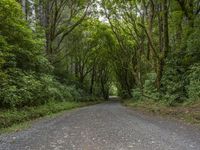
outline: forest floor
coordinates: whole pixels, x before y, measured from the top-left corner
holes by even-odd
[[[167,106],[165,103],[152,101],[151,100],[147,101],[138,101],[126,100],[128,101],[123,101],[123,103],[124,105],[134,109],[135,110],[145,113],[150,113],[154,115],[161,115],[167,117],[165,116],[172,118],[177,119],[193,124],[200,126],[200,102],[197,101],[197,102],[181,104],[174,106]]]
[[[8,133],[0,135],[0,150],[24,150],[28,149],[35,150],[41,149],[42,150],[109,150],[174,150],[200,150],[200,128],[198,127],[175,120],[160,116],[155,116],[138,111],[125,107],[118,102],[108,102],[105,103],[89,106],[65,112],[52,118],[43,118],[33,123],[30,128],[13,133]]]

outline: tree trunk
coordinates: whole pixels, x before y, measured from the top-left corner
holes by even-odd
[[[25,15],[26,15],[26,0],[21,0],[22,10]]]
[[[148,34],[150,39],[151,37],[151,41],[153,41],[152,38],[153,22],[154,16],[154,5],[152,1],[150,3],[150,7],[148,13]],[[147,57],[148,61],[150,58],[150,54],[152,50],[151,45],[149,39],[148,42],[148,46]]]
[[[159,60],[157,72],[157,78],[156,82],[157,86],[157,89],[160,90],[162,77],[163,75],[163,71],[165,63],[165,60],[167,56],[169,49],[169,41],[168,24],[168,8],[167,3],[168,5],[168,0],[164,0],[163,3],[162,7],[163,9],[163,17],[161,22],[163,22],[162,24],[163,34],[162,39],[162,43],[159,44],[162,44],[162,47],[160,47],[162,51],[161,52],[161,56]]]
[[[90,94],[93,94],[93,89],[95,76],[95,66],[93,66],[91,78],[90,90]]]

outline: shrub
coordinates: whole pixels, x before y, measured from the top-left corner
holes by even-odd
[[[83,96],[84,95],[80,95],[84,92],[82,90],[78,89],[75,88],[75,86],[71,86],[66,89],[69,90],[70,93],[73,98],[73,100],[78,100],[79,98]]]
[[[1,88],[0,92],[1,106],[4,107],[15,107],[21,103],[22,97],[20,97],[20,95],[18,93],[18,89],[17,87],[13,85],[14,86],[9,86],[7,85],[3,88]]]
[[[142,89],[136,88],[132,90],[132,99],[138,101],[138,100],[142,100],[142,96],[143,98],[141,90]]]
[[[51,101],[55,102],[56,101],[60,102],[76,100],[83,96],[83,91],[78,90],[72,86],[65,85],[66,72],[63,72],[62,76],[56,78],[55,75],[57,70],[52,66],[48,60],[44,55],[44,48],[45,42],[44,37],[39,31],[33,32],[24,18],[21,8],[20,4],[15,0],[0,0],[0,66],[0,107],[3,108],[21,108],[25,106],[36,106],[44,104]]]
[[[158,100],[160,95],[155,86],[156,77],[156,73],[148,73],[147,76],[147,78],[144,83],[143,88],[143,92],[144,96],[149,97],[150,99],[152,98],[154,100]]]
[[[163,75],[162,82],[162,89],[161,87],[163,99],[168,105],[174,105],[174,104],[183,102],[186,98],[187,95],[185,91],[185,86],[186,82],[185,77],[185,70],[182,66],[178,66],[179,62],[176,62],[171,61],[167,62]],[[175,67],[170,67],[173,65]]]
[[[32,106],[36,106],[41,105],[50,101],[57,101],[61,102],[66,101],[71,101],[77,99],[81,96],[79,92],[73,87],[64,85],[58,82],[52,75],[42,74],[38,74],[34,72],[27,72],[23,73],[22,70],[18,69],[11,69],[9,73],[9,80],[2,87],[1,85],[0,94],[0,103],[2,107],[17,107]]]
[[[26,74],[24,73],[19,69],[11,69],[9,73],[9,77],[7,81],[1,86],[0,102],[4,107],[21,107],[25,105],[31,105],[40,103],[37,95],[42,91],[42,85],[40,81],[40,80],[37,79],[33,72],[26,72]]]
[[[188,84],[187,89],[188,95],[190,100],[200,100],[200,64],[196,64],[192,66],[189,72],[188,78],[189,82],[189,86]]]

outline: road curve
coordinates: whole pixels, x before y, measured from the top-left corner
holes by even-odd
[[[111,102],[87,107],[67,112],[54,118],[42,119],[33,124],[31,128],[15,133],[0,135],[0,150],[200,150],[200,130],[199,128],[184,124],[180,122],[153,116],[145,115],[127,108],[116,102]]]

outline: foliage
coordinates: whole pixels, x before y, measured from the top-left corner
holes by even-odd
[[[50,101],[62,102],[67,101],[93,101],[98,97],[102,97],[108,99],[113,87],[117,87],[118,94],[124,98],[128,98],[133,97],[134,100],[141,101],[145,101],[151,99],[173,105],[189,100],[199,100],[199,59],[200,55],[199,51],[200,45],[199,15],[198,0],[181,2],[176,0],[154,1],[147,0],[143,1],[118,1],[114,0],[90,1],[81,0],[69,2],[68,0],[59,1],[55,0],[49,0],[41,1],[35,0],[31,3],[28,1],[23,1],[28,5],[24,5],[14,0],[0,0],[0,7],[0,103],[2,108],[7,107],[20,108],[28,106],[36,106],[44,104]]]
[[[1,105],[5,107],[16,107],[31,106],[35,106],[44,104],[51,100],[63,102],[61,101],[71,101],[78,98],[79,94],[76,90],[72,88],[62,84],[55,80],[53,76],[44,74],[38,75],[32,72],[33,73],[24,74],[18,70],[15,70],[15,75],[11,78],[7,84],[2,87],[0,91]]]
[[[135,101],[139,101],[143,99],[143,97],[141,89],[137,88],[135,89],[133,89],[132,92],[132,99]]]
[[[149,98],[147,99],[159,100],[159,93],[156,88],[155,84],[156,80],[156,73],[149,73],[145,76],[147,76],[145,82],[144,80],[143,91],[143,95],[147,98],[145,99]]]
[[[199,31],[199,6],[197,1],[184,1],[182,2],[174,0],[170,1],[129,1],[127,2],[111,0],[107,1],[104,0],[99,3],[102,7],[101,13],[105,16],[109,24],[115,39],[113,49],[113,63],[115,67],[116,79],[119,85],[119,93],[128,93],[125,95],[130,95],[130,90],[134,100],[146,100],[151,99],[163,102],[169,105],[174,105],[178,103],[182,103],[194,95],[193,99],[198,99],[198,94],[199,86],[198,77],[191,73],[191,69],[195,72],[199,66],[194,69],[194,65],[199,63],[199,50],[200,46]]]
[[[27,121],[41,117],[49,115],[66,110],[68,110],[86,105],[88,103],[72,102],[51,102],[53,101],[49,102],[44,105],[39,106],[35,107],[26,107],[22,109],[18,110],[1,110],[0,115],[0,130],[11,126],[15,124],[23,123],[23,122]]]
[[[186,81],[184,78],[183,73],[184,75],[185,69],[181,66],[177,67],[178,63],[173,63],[169,62],[166,67],[165,70],[162,81],[163,84],[162,89],[163,94],[163,98],[169,105],[173,105],[174,103],[178,103],[183,102],[183,101],[186,97],[185,87],[184,85]],[[174,64],[177,64],[173,66],[175,67],[170,67]]]
[[[158,92],[157,91],[156,86],[155,88],[156,74],[154,73],[149,73],[145,76],[147,76],[142,89],[138,88],[133,89],[132,94],[132,99],[135,100],[149,100],[147,99],[154,100],[159,100],[160,96]]]
[[[0,3],[0,20],[1,18],[0,26],[1,30],[0,41],[0,78],[1,76],[0,85],[0,103],[1,107],[14,108],[19,108],[27,106],[36,106],[44,104],[50,101],[61,101],[59,102],[69,101],[73,100],[79,97],[79,92],[75,89],[70,86],[65,85],[60,83],[52,73],[54,68],[53,67],[43,53],[44,44],[44,40],[40,37],[38,33],[34,33],[23,18],[23,16],[20,5],[14,0],[2,0]]]
[[[187,87],[188,95],[190,100],[195,101],[200,100],[200,75],[199,77],[200,73],[200,64],[194,64],[191,68],[189,72],[188,78],[189,80],[189,85]]]
[[[188,65],[192,65],[199,62],[200,54],[199,50],[200,48],[200,41],[199,43],[200,39],[199,35],[200,33],[200,28],[199,30],[200,25],[196,25],[198,26],[196,27],[194,32],[191,33],[188,39],[187,44],[187,49],[186,49],[187,51],[185,60],[187,64]]]

